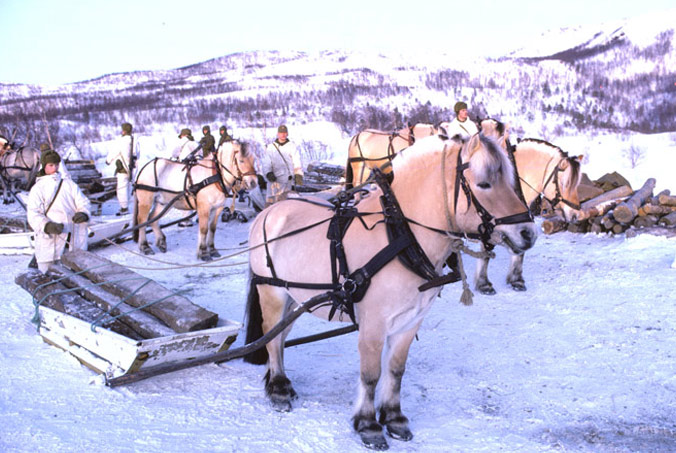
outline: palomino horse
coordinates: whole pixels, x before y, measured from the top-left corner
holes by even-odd
[[[380,175],[379,188],[354,205],[347,204],[336,208],[336,216],[331,215],[333,206],[320,199],[289,199],[267,208],[253,222],[249,235],[251,279],[247,307],[247,344],[259,338],[307,298],[323,294],[322,284],[334,288],[332,301],[311,312],[329,321],[337,308],[352,317],[359,327],[360,383],[352,424],[366,446],[376,449],[388,449],[382,430],[383,424],[391,437],[408,441],[413,437],[400,405],[400,387],[410,345],[425,315],[440,292],[439,283],[428,288],[420,286],[438,276],[455,243],[454,236],[482,230],[496,243],[503,243],[518,254],[533,246],[538,231],[512,187],[513,172],[509,161],[494,140],[478,134],[465,144],[440,136],[424,137],[392,160],[396,177],[390,186],[385,175]],[[274,409],[288,411],[296,394],[284,370],[283,347],[290,325],[262,349],[245,357],[251,363],[269,364],[264,385]],[[408,230],[414,244],[392,252],[401,239],[396,230]],[[375,403],[376,386],[381,392],[377,409]],[[416,260],[410,259],[415,245],[419,253]],[[459,196],[455,195],[456,183],[464,188]],[[427,262],[429,273],[420,269]],[[386,253],[390,259],[381,260]]]
[[[33,185],[40,166],[40,155],[39,151],[31,147],[22,147],[16,150],[7,150],[2,153],[0,159],[0,178],[3,188],[3,203],[6,204],[13,202],[13,198],[9,196],[9,191],[14,191],[17,186],[29,190]]]
[[[247,189],[255,188],[257,182],[253,153],[248,153],[246,145],[237,141],[233,141],[222,147],[217,154],[190,164],[159,158],[150,161],[140,170],[135,183],[136,197],[134,213],[134,225],[142,224],[154,216],[158,205],[166,205],[173,200],[173,207],[180,210],[197,210],[199,221],[199,230],[197,258],[207,261],[220,256],[214,245],[214,236],[219,216],[225,205],[226,197],[233,192],[235,183],[242,181]],[[167,251],[166,238],[159,227],[159,219],[151,224],[155,235],[155,244],[161,252]],[[145,254],[154,254],[146,239],[145,228],[135,230],[140,250]]]
[[[579,213],[579,199],[577,190],[581,177],[580,163],[582,156],[572,157],[555,145],[539,139],[524,139],[514,147],[510,146],[506,129],[494,120],[485,120],[481,122],[482,132],[492,136],[499,136],[501,147],[509,156],[516,168],[515,172],[524,201],[534,214],[539,214],[539,205],[542,199],[548,201],[552,208],[561,210],[566,220],[573,221]],[[514,290],[525,291],[526,287],[523,275],[524,252],[512,255],[506,281]],[[496,294],[487,274],[489,258],[478,259],[475,277],[475,287],[480,293],[488,295]]]
[[[372,168],[378,167],[393,159],[398,152],[414,143],[416,139],[436,134],[438,129],[429,124],[420,123],[394,132],[388,132],[370,129],[358,133],[351,139],[348,150],[348,158],[346,166],[346,188],[350,188],[361,183],[369,177]]]

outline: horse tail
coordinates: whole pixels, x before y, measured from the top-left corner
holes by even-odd
[[[259,293],[255,283],[251,277],[249,283],[249,289],[245,312],[246,336],[245,343],[248,344],[259,339],[263,336],[262,323],[263,321]],[[268,360],[269,356],[266,348],[263,347],[248,354],[243,358],[245,362],[258,365],[264,365]]]

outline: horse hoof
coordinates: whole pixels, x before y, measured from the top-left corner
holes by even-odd
[[[512,282],[510,284],[513,290],[516,291],[522,292],[527,290],[525,283],[521,282]]]
[[[278,412],[290,412],[292,409],[292,405],[290,401],[291,400],[285,399],[287,400],[277,400],[271,399],[270,403],[273,409]]]
[[[211,261],[212,259],[211,255],[207,253],[203,254],[199,254],[198,256],[198,259],[202,261],[207,262]]]
[[[167,246],[166,242],[161,242],[163,243],[156,244],[160,252],[165,253],[167,252]]]
[[[145,255],[154,255],[155,253],[152,248],[148,245],[140,248],[141,252]]]
[[[485,285],[479,286],[477,289],[481,294],[486,295],[495,295],[496,291],[495,290],[491,284],[487,284]]]
[[[413,435],[408,426],[404,426],[391,424],[387,424],[386,427],[386,431],[388,435],[394,439],[402,441],[409,441],[413,439]]]
[[[366,432],[362,432],[364,433],[359,433],[363,444],[367,448],[372,450],[381,451],[389,450],[389,446],[383,434],[382,433]]]
[[[213,258],[220,258],[221,256],[221,255],[218,251],[214,249],[215,250],[211,250],[210,255]]]
[[[230,221],[232,217],[229,211],[224,211],[221,216],[221,221],[222,223],[226,223]]]

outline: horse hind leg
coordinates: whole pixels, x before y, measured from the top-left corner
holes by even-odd
[[[198,218],[198,238],[197,259],[204,261],[211,261],[212,258],[207,245],[207,236],[209,228],[209,220],[210,208],[207,203],[202,204],[198,202],[197,208]]]
[[[284,346],[284,341],[292,326],[288,326],[282,333],[266,344],[263,350],[255,351],[244,357],[248,363],[263,364],[267,359],[268,369],[264,379],[266,394],[273,408],[281,412],[289,412],[292,408],[291,401],[297,398],[297,394],[285,373],[283,360]],[[249,344],[257,340],[272,329],[284,316],[291,306],[284,291],[280,289],[267,286],[258,287],[251,282],[247,304],[247,330],[246,343]]]
[[[135,205],[135,223],[134,225],[137,237],[139,249],[144,255],[153,255],[154,251],[150,246],[147,241],[145,226],[138,228],[138,225],[145,223],[148,220],[151,208],[153,194],[151,194],[137,190]]]
[[[510,268],[507,277],[507,283],[516,291],[526,291],[526,287],[525,282],[523,278],[523,266],[524,254],[511,255]]]
[[[218,251],[215,246],[215,234],[218,224],[218,220],[222,211],[224,210],[224,206],[220,206],[215,209],[213,214],[211,217],[209,225],[209,230],[207,240],[207,245],[209,254],[211,258],[218,258],[222,256]]]

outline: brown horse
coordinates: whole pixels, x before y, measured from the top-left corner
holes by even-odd
[[[393,132],[368,129],[353,136],[349,144],[345,183],[348,189],[360,184],[368,178],[372,168],[379,167],[391,160],[398,152],[414,143],[416,139],[437,134],[437,128],[429,124],[418,123],[418,124]]]
[[[440,286],[420,287],[431,279],[399,254],[375,272],[370,266],[401,239],[390,235],[397,228],[409,228],[420,249],[418,264],[427,260],[434,274],[439,274],[457,238],[469,232],[487,231],[492,241],[506,245],[515,253],[521,253],[533,246],[538,231],[512,187],[513,173],[509,161],[493,139],[477,134],[465,144],[439,136],[423,138],[393,159],[392,164],[396,177],[390,186],[385,182],[348,211],[347,218],[336,220],[327,201],[290,199],[276,204],[263,211],[252,224],[249,239],[252,277],[247,305],[247,344],[261,337],[299,304],[325,291],[294,282],[314,284],[330,282],[337,284],[337,295],[360,295],[354,305],[346,304],[338,319],[346,320],[342,313],[352,314],[359,327],[360,380],[353,424],[367,448],[388,449],[382,426],[392,438],[407,440],[412,438],[407,419],[401,411],[400,388],[410,345],[425,315],[440,292]],[[265,387],[274,409],[288,411],[296,394],[285,372],[283,360],[284,341],[290,330],[290,326],[263,348],[247,357],[247,362],[268,364]],[[336,305],[329,303],[312,312],[319,317],[329,320]],[[341,231],[343,254],[326,235],[337,228]],[[353,274],[336,276],[336,262]],[[463,185],[459,196],[454,195],[456,183]],[[376,386],[380,391],[379,406],[375,402]],[[399,204],[386,203],[393,196]]]
[[[15,191],[17,187],[29,190],[34,183],[40,166],[40,155],[39,151],[31,147],[21,147],[16,150],[10,149],[1,154],[0,161],[0,178],[3,188],[3,204],[13,203],[14,199],[8,195],[10,191]],[[1,146],[3,141],[0,141]]]
[[[485,120],[481,122],[483,132],[497,138],[506,154],[511,154],[520,189],[526,204],[534,214],[538,214],[541,200],[546,200],[552,209],[560,210],[567,221],[574,221],[579,214],[579,199],[577,190],[581,177],[580,162],[583,156],[570,156],[559,147],[540,139],[524,139],[513,148],[509,145],[507,129],[495,120]],[[525,291],[526,287],[523,272],[524,253],[512,254],[506,280],[515,291]],[[478,259],[475,277],[475,287],[481,294],[492,295],[496,292],[486,273],[490,258]]]
[[[153,216],[159,205],[166,205],[173,200],[173,207],[180,210],[197,210],[199,222],[197,258],[207,261],[220,256],[214,245],[214,237],[219,216],[224,208],[227,196],[233,192],[236,183],[242,182],[248,190],[254,188],[257,182],[253,153],[248,153],[246,145],[235,140],[221,147],[218,153],[190,164],[159,158],[150,161],[140,170],[134,186],[136,191],[134,215],[134,226],[143,223]],[[151,224],[155,235],[155,244],[161,252],[167,251],[166,238],[160,228],[159,219]],[[134,231],[140,250],[145,254],[154,254],[146,239],[145,228],[141,228]]]

